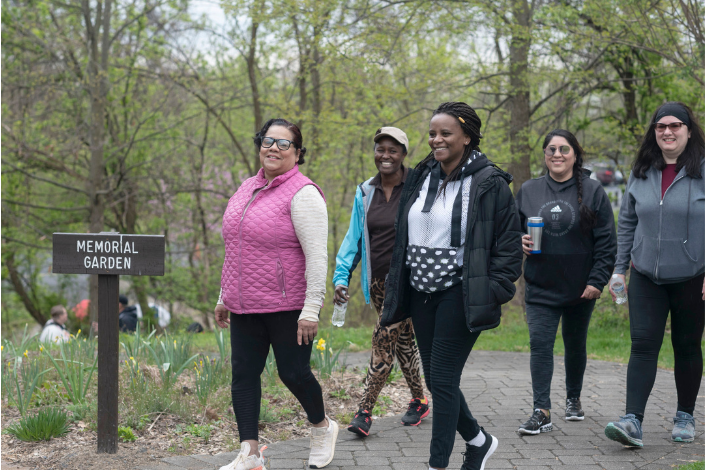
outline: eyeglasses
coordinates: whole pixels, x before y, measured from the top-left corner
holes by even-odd
[[[675,132],[679,130],[686,123],[680,122],[673,122],[668,124],[660,123],[655,124],[655,130],[658,132],[662,133],[666,130],[667,126],[672,132]]]
[[[550,157],[554,155],[557,149],[558,148],[562,156],[563,155],[568,155],[571,151],[571,147],[567,145],[562,145],[558,147],[553,146],[549,146],[544,149],[544,152],[545,156]]]
[[[291,145],[295,143],[291,141],[286,139],[275,139],[271,137],[266,137],[262,139],[261,146],[265,148],[270,148],[276,142],[279,149],[284,151],[289,149]]]

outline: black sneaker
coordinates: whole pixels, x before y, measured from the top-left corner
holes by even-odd
[[[528,420],[519,427],[518,433],[528,435],[535,435],[541,433],[552,431],[553,428],[550,416],[547,415],[539,409],[536,409]]]
[[[370,412],[366,410],[359,410],[351,421],[347,429],[352,432],[357,434],[362,437],[367,437],[372,423],[372,418]]]
[[[580,398],[566,398],[566,404],[565,421],[579,421],[584,420],[584,412],[581,405]]]
[[[481,447],[466,444],[466,451],[464,454],[463,452],[464,460],[461,470],[483,470],[488,459],[495,451],[498,446],[498,439],[484,431],[484,430],[481,426],[481,431],[486,437],[485,443]]]
[[[423,399],[415,398],[410,401],[407,412],[406,412],[401,421],[404,426],[416,426],[420,424],[422,419],[428,416],[429,412],[429,405],[426,397]]]

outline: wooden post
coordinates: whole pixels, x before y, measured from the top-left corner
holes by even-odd
[[[98,274],[98,320],[99,330],[98,353],[98,382],[97,431],[97,452],[113,454],[117,452],[118,446],[118,430],[119,358],[119,327],[118,323],[119,275],[106,275]]]
[[[98,275],[98,365],[97,452],[113,454],[118,451],[119,348],[119,275],[164,276],[165,239],[160,235],[125,235],[114,232],[102,232],[97,234],[53,233],[53,244],[52,272],[60,274],[87,274]]]

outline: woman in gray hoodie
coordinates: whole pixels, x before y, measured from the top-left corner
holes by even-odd
[[[667,102],[655,112],[637,155],[623,198],[618,225],[618,249],[615,273],[624,283],[627,270],[632,268],[628,290],[630,329],[632,344],[627,376],[626,414],[617,422],[610,422],[605,429],[606,436],[625,445],[642,447],[642,423],[646,404],[656,377],[657,361],[663,338],[667,317],[671,313],[671,338],[674,351],[675,375],[678,403],[671,440],[678,442],[693,442],[695,427],[693,415],[703,369],[701,342],[704,326],[704,134],[690,108],[679,102]]]

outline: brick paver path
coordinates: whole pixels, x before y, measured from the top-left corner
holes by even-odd
[[[559,468],[575,470],[602,469],[668,469],[691,462],[704,460],[704,386],[703,381],[696,408],[697,438],[693,444],[671,443],[670,434],[677,403],[673,372],[660,370],[645,413],[643,449],[629,449],[607,439],[603,432],[604,426],[624,412],[626,365],[615,363],[589,360],[584,380],[582,403],[587,416],[584,421],[566,422],[560,417],[564,404],[563,357],[555,357],[555,374],[552,386],[552,399],[555,412],[554,431],[535,436],[521,437],[514,431],[530,415],[532,404],[528,353],[516,353],[473,351],[464,370],[461,386],[472,412],[484,428],[499,439],[498,449],[485,465],[487,469],[547,470]],[[344,429],[339,434],[335,457],[328,469],[382,469],[427,470],[432,418],[425,419],[419,427],[404,427],[399,424],[399,417],[375,420],[369,437],[362,439]],[[269,460],[268,469],[305,469],[309,443],[306,438],[272,444],[265,453]],[[238,453],[167,458],[158,466],[144,467],[144,470],[175,469],[212,470],[231,461]],[[448,469],[460,469],[465,446],[458,435]]]

